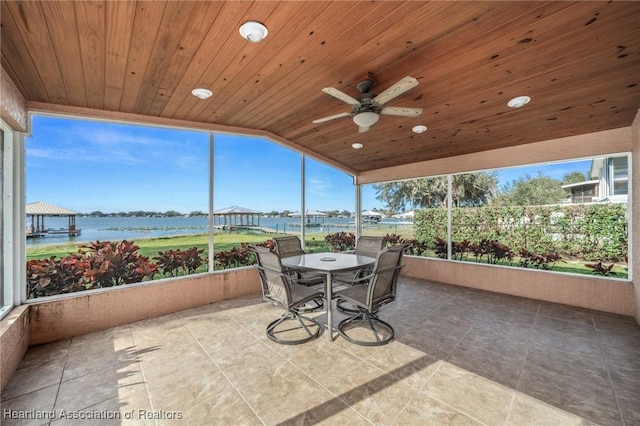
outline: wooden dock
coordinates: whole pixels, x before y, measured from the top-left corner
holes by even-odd
[[[44,230],[32,229],[27,229],[26,236],[28,238],[37,238],[44,237],[48,235],[60,235],[77,236],[81,235],[81,229],[56,228],[49,228]]]

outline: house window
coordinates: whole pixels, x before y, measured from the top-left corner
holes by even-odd
[[[609,159],[611,167],[613,168],[613,180],[628,179],[628,163],[626,155],[621,157],[615,157]]]
[[[628,181],[619,181],[621,182],[614,181],[614,195],[627,195],[628,193]]]

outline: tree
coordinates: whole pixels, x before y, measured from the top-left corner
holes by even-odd
[[[586,174],[579,171],[571,171],[573,172],[566,173],[563,177],[562,183],[565,184],[570,184],[582,182],[583,182],[590,179],[589,178]]]
[[[396,182],[390,182],[374,185],[376,192],[376,199],[385,203],[390,210],[397,212],[406,210],[407,206],[414,208],[445,207],[447,203],[447,191],[448,187],[447,176],[442,177],[418,179]],[[452,177],[452,201],[455,206],[479,206],[487,203],[497,195],[497,174],[493,172],[481,172],[457,175]]]
[[[567,198],[568,194],[562,187],[562,182],[539,173],[537,177],[532,177],[528,174],[505,185],[502,189],[501,194],[496,200],[496,204],[525,206],[528,205],[543,205],[556,204]]]

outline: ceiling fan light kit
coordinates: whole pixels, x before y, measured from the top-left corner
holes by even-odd
[[[268,29],[262,23],[255,21],[246,21],[239,29],[241,36],[251,42],[256,43],[261,41],[268,36]]]
[[[353,120],[356,125],[363,127],[368,127],[378,122],[380,116],[374,112],[360,112],[353,116]]]

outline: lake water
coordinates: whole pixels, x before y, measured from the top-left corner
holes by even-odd
[[[180,235],[201,234],[208,232],[208,219],[203,217],[76,217],[76,228],[81,229],[81,235],[72,238],[65,234],[59,235],[48,235],[44,237],[27,239],[27,246],[61,244],[73,242],[134,240],[138,239]],[[343,231],[348,232],[355,232],[355,226],[352,219],[346,218],[326,218],[320,225],[307,228],[307,232],[316,232],[331,233]],[[293,233],[300,232],[299,219],[283,218],[271,218],[261,217],[259,226],[283,232]],[[46,217],[44,228],[68,228],[68,217]],[[364,225],[368,227],[391,227],[406,226],[406,223],[393,219],[388,219],[377,225]],[[26,222],[28,227],[32,218],[28,217]]]

